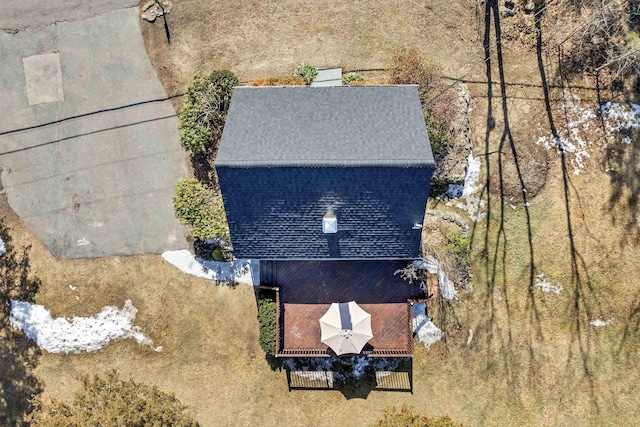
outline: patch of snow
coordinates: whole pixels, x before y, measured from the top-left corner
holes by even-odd
[[[477,184],[479,180],[481,168],[481,162],[479,157],[474,157],[472,152],[469,155],[467,168],[465,176],[464,184],[450,184],[447,191],[446,196],[450,199],[458,199],[457,201],[451,200],[447,203],[447,206],[454,206],[460,209],[467,211],[473,221],[479,221],[486,215],[482,210],[485,206],[485,201],[475,196],[479,189]]]
[[[590,321],[590,325],[594,327],[602,327],[607,326],[613,323],[614,319],[610,319],[605,321],[600,319],[598,319]]]
[[[448,274],[441,266],[439,262],[433,256],[427,256],[424,261],[415,261],[414,264],[417,268],[426,269],[431,274],[437,275],[439,288],[444,299],[453,300],[456,296],[457,292],[454,283],[449,279]]]
[[[229,262],[209,261],[200,259],[196,257],[187,250],[178,250],[176,251],[167,251],[162,254],[162,258],[182,271],[188,274],[207,279],[223,282],[232,282],[256,285],[260,284],[259,273],[259,260],[240,259]]]
[[[364,357],[354,357],[352,361],[352,375],[356,378],[361,378],[365,371],[365,368],[370,365],[368,358]]]
[[[292,374],[305,378],[317,380],[342,381],[348,376],[350,377],[361,378],[365,372],[365,368],[370,367],[377,372],[391,372],[397,369],[400,363],[399,358],[388,358],[380,357],[370,358],[364,355],[357,355],[349,357],[317,358],[306,358],[302,359],[294,358],[288,358],[284,359],[284,364],[291,370]]]
[[[558,286],[553,286],[543,272],[542,274],[537,275],[536,280],[536,285],[544,292],[548,293],[553,291],[558,296],[563,289],[563,288],[558,282]]]
[[[449,184],[446,195],[450,198],[455,199],[462,197],[464,189],[464,184]]]
[[[0,241],[0,256],[1,256],[6,252],[6,248],[5,243],[1,238]]]
[[[547,150],[554,149],[560,154],[562,149],[569,160],[576,176],[586,168],[586,163],[594,151],[601,147],[614,143],[618,138],[621,131],[640,127],[640,105],[631,103],[627,106],[615,103],[608,102],[595,107],[582,107],[580,96],[564,93],[566,101],[563,106],[562,116],[567,117],[564,129],[558,131],[558,138],[552,135],[542,136],[538,139],[537,143],[544,146]],[[621,144],[630,144],[632,141],[630,137],[626,136],[621,139]]]
[[[619,132],[622,130],[626,130],[640,127],[640,105],[629,103],[630,109],[617,103],[608,102],[599,106],[599,112],[605,120],[605,124],[608,132]]]
[[[468,164],[464,182],[463,197],[470,196],[476,193],[478,189],[477,184],[480,176],[481,164],[479,157],[474,157],[472,152],[470,152],[468,160]]]
[[[335,360],[332,358],[317,358],[301,359],[287,358],[283,360],[286,366],[294,372],[300,373],[299,376],[306,378],[313,378],[314,374],[303,374],[303,372],[323,372],[332,371]]]
[[[140,344],[153,346],[152,340],[142,332],[141,328],[133,325],[138,310],[132,304],[130,300],[126,300],[122,309],[112,306],[105,306],[101,312],[91,317],[57,318],[53,319],[50,312],[43,306],[21,301],[11,300],[10,322],[13,327],[22,331],[41,348],[51,353],[76,353],[84,351],[91,352],[97,351],[113,340],[133,338]],[[162,351],[162,347],[157,347],[154,351]]]
[[[426,314],[426,303],[415,303],[412,307],[413,334],[415,334],[417,330],[421,329],[426,323],[430,321],[429,317]]]
[[[426,303],[416,303],[412,305],[413,329],[414,334],[421,343],[422,341],[427,349],[434,343],[438,341],[444,337],[444,332],[437,327],[429,318],[426,314]]]

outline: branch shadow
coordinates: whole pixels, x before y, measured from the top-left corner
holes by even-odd
[[[640,243],[640,223],[638,213],[640,206],[640,158],[633,143],[625,144],[620,141],[625,137],[636,142],[640,137],[640,132],[637,128],[621,132],[618,143],[607,145],[603,163],[603,167],[609,176],[611,191],[608,202],[608,209],[613,226],[621,225],[625,228],[626,232],[620,242],[621,248],[628,245],[635,246]]]
[[[7,228],[0,217],[0,238],[4,241],[6,252],[0,256],[0,418],[9,426],[24,426],[29,425],[24,418],[34,409],[31,400],[42,392],[43,388],[41,383],[34,374],[41,352],[37,345],[26,337],[24,333],[13,328],[10,323],[10,300],[17,300],[33,302],[40,285],[40,280],[30,277],[30,262],[29,255],[30,247],[16,248],[13,243]]]
[[[521,398],[519,372],[523,364],[528,364],[528,379],[535,384],[538,361],[536,347],[544,343],[539,308],[535,293],[535,257],[530,213],[523,173],[518,158],[518,148],[511,130],[505,69],[501,39],[500,14],[498,0],[485,2],[483,49],[485,54],[487,93],[486,91],[487,107],[484,141],[486,176],[480,198],[486,198],[487,218],[483,237],[481,254],[486,281],[484,300],[487,314],[483,322],[486,334],[487,369],[491,371],[502,370],[512,398],[517,401]],[[514,283],[512,278],[507,277],[509,246],[509,235],[505,226],[506,212],[505,180],[504,167],[507,162],[513,162],[522,195],[526,225],[528,246],[527,263],[527,326],[529,330],[526,339],[528,360],[522,360],[518,352],[511,351],[517,344],[514,338],[514,324],[522,322],[518,319],[517,306],[512,300]],[[502,109],[502,127],[497,148],[491,142],[498,126],[494,110]],[[500,91],[498,105],[494,101],[494,87],[496,83]],[[506,324],[500,321],[499,311],[506,311]],[[498,75],[497,82],[494,82],[493,66],[497,66]],[[473,230],[471,240],[473,246],[475,238],[477,224]],[[492,183],[498,192],[492,196]],[[495,52],[491,51],[495,42]],[[497,185],[492,182],[497,177]]]
[[[578,348],[578,355],[582,368],[584,376],[588,383],[592,405],[598,413],[599,410],[591,362],[594,338],[589,327],[589,322],[599,305],[585,261],[578,249],[574,237],[572,219],[571,201],[572,195],[579,200],[579,194],[570,179],[568,171],[565,147],[555,123],[554,113],[551,105],[548,80],[543,55],[543,32],[541,22],[544,15],[544,9],[540,9],[535,12],[535,24],[537,41],[536,48],[538,66],[544,95],[546,112],[550,131],[560,157],[560,163],[562,175],[564,206],[565,210],[567,233],[569,243],[571,276],[571,319],[573,320],[571,328],[571,342],[566,366],[569,367],[574,358],[574,345]],[[564,75],[562,69],[562,61],[559,59],[560,77]]]
[[[637,295],[635,299],[631,304],[629,310],[629,314],[625,322],[625,326],[623,332],[616,354],[618,360],[622,360],[633,363],[636,362],[640,328],[640,295]]]

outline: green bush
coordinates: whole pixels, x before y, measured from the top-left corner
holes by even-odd
[[[201,154],[207,152],[211,146],[216,145],[221,137],[228,108],[230,103],[233,87],[240,83],[232,72],[225,70],[220,71],[214,71],[211,75],[207,76],[200,74],[195,75],[192,82],[186,91],[182,109],[180,113],[180,142],[184,149],[197,154]]]
[[[212,253],[212,257],[214,261],[225,261],[225,258],[224,253],[221,248],[217,247],[219,248],[215,248]]]
[[[202,240],[209,238],[220,238],[225,241],[229,241],[229,232],[222,199],[219,195],[215,195],[212,191],[203,186],[200,182],[195,179],[187,179],[179,182],[176,187],[176,194],[173,200],[174,209],[176,218],[184,225],[189,225],[193,236]]]
[[[293,73],[293,77],[298,77],[302,79],[306,85],[310,85],[314,81],[318,74],[316,67],[311,64],[307,62],[303,62],[296,67]]]
[[[361,82],[365,81],[361,73],[355,72],[350,72],[343,75],[342,80],[343,84],[348,85],[354,82]]]
[[[274,298],[268,292],[262,291],[257,292],[258,318],[260,331],[259,340],[259,344],[268,356],[274,356],[276,350],[275,346],[276,340],[276,303]]]
[[[387,407],[382,418],[375,423],[375,427],[463,427],[463,425],[458,423],[454,423],[449,416],[444,416],[433,418],[418,414],[415,413],[415,408],[412,406],[403,405],[399,412],[395,407]]]
[[[427,108],[423,110],[428,135],[432,150],[432,153],[436,156],[442,153],[445,149],[449,141],[451,134],[433,115]]]
[[[465,236],[459,232],[449,232],[446,237],[448,242],[446,246],[446,250],[457,260],[459,264],[465,267],[468,267],[470,262],[469,259],[469,249],[470,243],[469,238]]]

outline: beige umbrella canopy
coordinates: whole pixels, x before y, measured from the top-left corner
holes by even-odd
[[[371,315],[363,310],[356,302],[352,301],[347,303],[333,303],[325,314],[319,319],[321,330],[321,341],[325,344],[332,348],[337,355],[356,353],[360,353],[367,342],[373,337],[371,326]]]

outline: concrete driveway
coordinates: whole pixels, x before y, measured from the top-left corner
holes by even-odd
[[[0,20],[0,75],[0,191],[6,192],[10,206],[55,256],[75,258],[154,253],[186,247],[183,228],[173,216],[172,199],[176,182],[187,174],[184,164],[184,152],[178,142],[178,122],[145,52],[140,30],[136,2],[119,0],[42,2],[9,0],[9,11]],[[56,10],[46,10],[52,4],[58,5]]]

